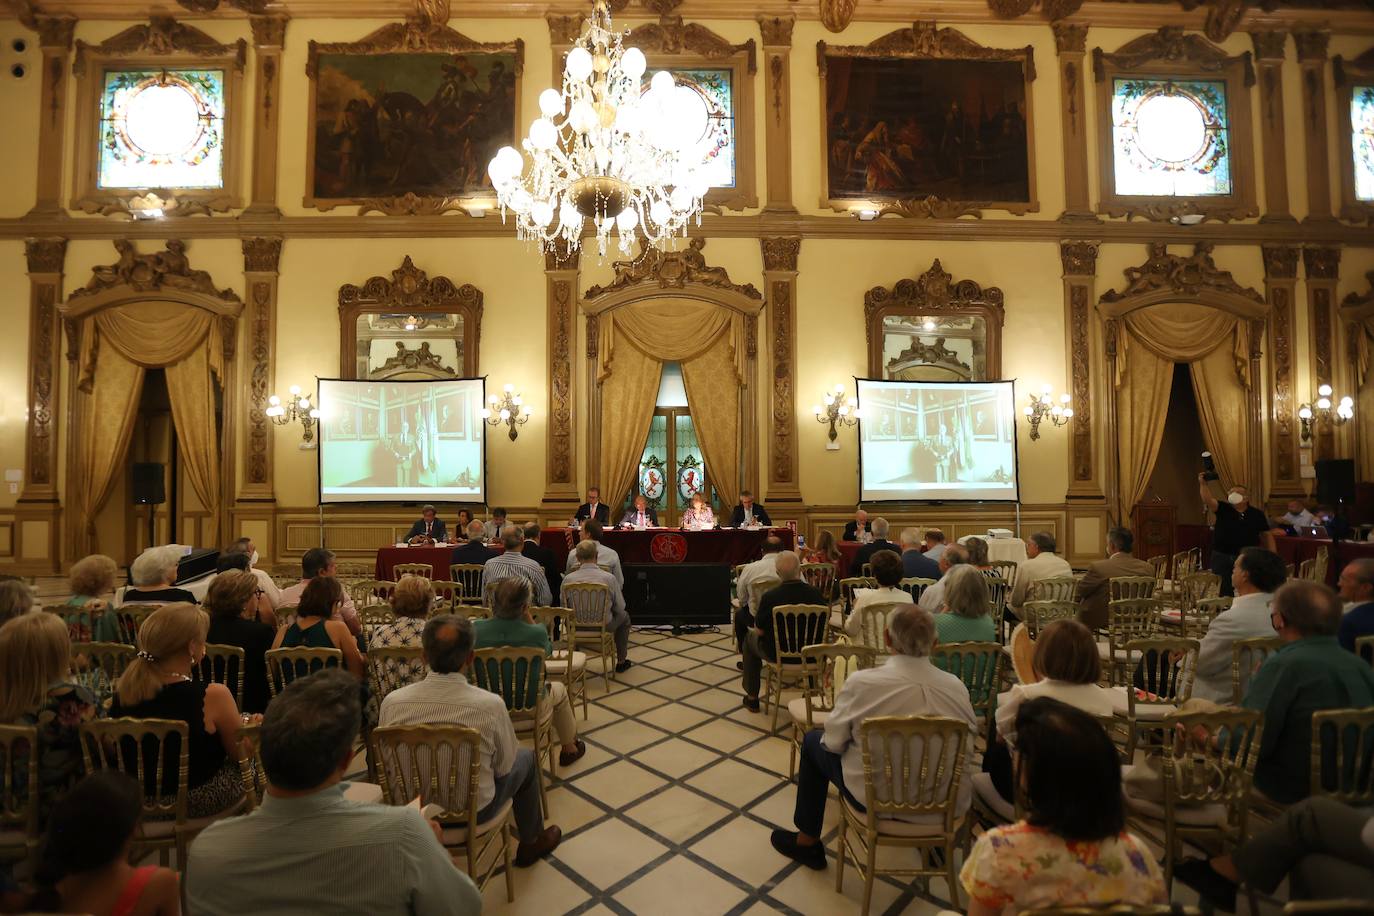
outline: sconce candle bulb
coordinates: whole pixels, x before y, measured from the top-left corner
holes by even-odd
[[[1338,399],[1333,407],[1334,390],[1330,384],[1322,383],[1317,388],[1318,399],[1313,403],[1304,403],[1299,406],[1298,415],[1300,422],[1300,440],[1303,447],[1311,444],[1314,424],[1325,424],[1331,427],[1343,425],[1353,419],[1354,411],[1354,399],[1350,396],[1343,396]]]
[[[834,445],[838,435],[836,425],[854,426],[860,418],[860,411],[849,404],[844,393],[844,384],[836,384],[833,393],[827,391],[824,395],[824,407],[818,406],[812,408],[818,423],[829,424],[828,439],[834,449],[839,447]]]
[[[1042,421],[1048,419],[1052,426],[1057,427],[1065,425],[1074,415],[1071,406],[1071,395],[1067,393],[1062,394],[1057,401],[1053,398],[1051,385],[1045,384],[1041,386],[1041,394],[1029,394],[1030,404],[1023,408],[1024,415],[1028,418],[1031,430],[1030,438],[1037,441],[1040,437],[1039,427]]]
[[[518,438],[517,426],[528,423],[532,415],[532,409],[527,405],[523,405],[523,399],[512,384],[504,384],[503,389],[503,396],[489,395],[488,402],[490,407],[481,411],[481,417],[492,427],[505,423],[509,429],[508,436],[513,442]]]

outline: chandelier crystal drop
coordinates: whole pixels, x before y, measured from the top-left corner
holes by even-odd
[[[547,88],[539,97],[540,117],[533,121],[520,151],[508,146],[500,149],[487,168],[503,212],[515,215],[518,238],[538,241],[544,251],[553,250],[561,238],[570,251],[578,248],[586,220],[591,221],[603,259],[613,232],[621,252],[629,255],[637,238],[652,246],[685,235],[690,221],[699,224],[709,182],[696,144],[707,129],[704,113],[688,88],[677,86],[670,72],[655,72],[647,91],[641,84],[648,63],[640,49],[622,46],[622,33],[613,31],[606,0],[595,0],[592,12],[565,61],[562,92]]]

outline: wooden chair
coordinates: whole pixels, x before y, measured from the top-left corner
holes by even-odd
[[[495,593],[496,589],[503,580],[499,579],[495,579],[484,584],[482,592],[482,606],[489,609],[494,607]]]
[[[350,596],[355,605],[360,607],[382,603],[389,601],[396,585],[395,581],[381,580],[364,580],[348,586]]]
[[[1170,589],[1176,601],[1181,590],[1183,579],[1190,574],[1200,570],[1200,550],[1196,553],[1191,549],[1175,553],[1170,560]]]
[[[1154,599],[1157,582],[1152,576],[1121,576],[1109,578],[1108,583],[1108,595],[1110,601]]]
[[[124,605],[112,611],[115,615],[121,642],[137,647],[137,634],[144,620],[153,613],[160,609],[163,605]]]
[[[484,568],[482,564],[454,564],[449,567],[449,581],[461,586],[461,594],[455,599],[466,604],[480,604],[483,596],[482,575]]]
[[[1365,808],[1374,805],[1374,706],[1361,709],[1324,710],[1312,714],[1311,794],[1327,796],[1352,807]]]
[[[6,724],[0,726],[0,861],[24,861],[35,865],[41,840],[40,819],[41,800],[38,773],[39,751],[37,727]]]
[[[1107,638],[1098,642],[1099,654],[1107,670],[1109,681],[1113,685],[1128,684],[1139,657],[1132,657],[1124,650],[1127,644],[1138,639],[1148,639],[1158,633],[1163,602],[1152,598],[1109,600],[1108,607]]]
[[[541,803],[547,818],[548,804],[543,771],[537,762],[547,754],[550,776],[556,776],[558,743],[554,737],[552,723],[552,705],[545,689],[545,659],[542,647],[504,647],[475,650],[472,668],[476,685],[502,696],[518,736],[532,738]]]
[[[115,682],[135,656],[137,651],[134,646],[121,643],[90,642],[72,644],[73,674],[75,681],[91,690],[98,697],[108,697],[113,691]]]
[[[872,567],[871,563],[865,563],[861,565],[860,573],[864,578],[872,578]]]
[[[461,604],[465,593],[461,583],[446,581],[431,581],[431,587],[435,595],[435,600],[430,616],[453,612],[453,608]]]
[[[217,819],[244,811],[249,803],[246,796],[238,803],[212,816],[193,819],[188,817],[189,773],[189,730],[186,722],[160,719],[117,718],[81,723],[79,735],[84,768],[87,774],[102,770],[114,770],[134,778],[143,789],[143,816],[134,838],[135,858],[155,848],[162,866],[168,865],[171,850],[176,849],[178,863],[185,863],[187,845],[198,832]]]
[[[1019,568],[1018,562],[1007,560],[999,560],[989,562],[989,567],[997,573],[1007,584],[1009,595],[1010,590],[1014,588]]]
[[[831,630],[835,632],[842,632],[849,615],[852,611],[855,591],[860,588],[877,588],[877,580],[861,577],[847,577],[839,580],[837,585],[841,608],[837,614],[832,614],[830,625]]]
[[[967,816],[956,816],[955,808],[968,760],[972,736],[967,723],[950,717],[873,717],[862,722],[859,738],[865,772],[861,798],[866,810],[860,813],[841,795],[835,890],[841,890],[846,860],[851,856],[865,884],[859,914],[868,916],[874,882],[878,873],[926,878],[944,875],[955,909],[959,908],[959,888],[954,849],[964,841],[968,827]],[[879,867],[876,854],[880,846],[914,848],[919,851],[919,864],[916,868]],[[927,852],[936,849],[943,851],[943,862],[927,864]],[[929,817],[933,823],[916,823],[892,818]]]
[[[1245,839],[1251,779],[1259,753],[1263,714],[1254,710],[1226,709],[1217,712],[1177,713],[1165,717],[1162,747],[1163,804],[1126,794],[1129,824],[1164,849],[1165,890],[1171,892],[1174,863],[1183,854],[1182,841],[1203,839],[1230,849]],[[1205,731],[1206,740],[1196,740],[1192,734]]]
[[[1303,561],[1297,565],[1296,578],[1311,581],[1316,581],[1315,575],[1316,569],[1316,561],[1314,557]]]
[[[268,668],[268,682],[271,698],[276,698],[295,678],[306,676],[325,667],[343,667],[343,656],[341,650],[333,648],[293,647],[268,650],[265,654]]]
[[[800,569],[800,573],[803,580],[822,593],[827,601],[833,600],[837,579],[837,566],[832,563],[802,563]]]
[[[1027,628],[1028,635],[1033,639],[1037,637],[1040,629],[1055,620],[1068,618],[1077,619],[1080,611],[1079,606],[1071,600],[1065,601],[1041,600],[1031,600],[1024,603],[1021,609],[1021,617]]]
[[[1169,557],[1167,555],[1161,554],[1145,559],[1151,566],[1153,570],[1152,574],[1156,581],[1157,585],[1157,591],[1162,591],[1162,584],[1167,577]]]
[[[392,574],[396,581],[406,576],[417,576],[431,581],[434,577],[434,568],[431,564],[419,563],[404,563],[393,565]]]
[[[614,665],[611,660],[615,652],[614,634],[608,627],[614,602],[609,587],[600,583],[564,583],[560,590],[560,599],[566,608],[571,611],[574,622],[574,637],[578,646],[588,656],[595,654],[601,657],[605,689],[609,694],[609,682],[614,676]]]
[[[1282,644],[1278,636],[1272,637],[1254,637],[1237,640],[1231,644],[1231,667],[1232,705],[1239,706],[1248,687],[1249,680],[1269,656],[1278,650]]]
[[[378,646],[369,648],[366,658],[368,676],[372,694],[379,707],[383,699],[391,692],[423,679],[429,673],[423,658],[423,649],[419,646]]]
[[[801,650],[803,696],[789,702],[788,707],[793,723],[793,733],[788,778],[795,776],[797,759],[805,734],[815,728],[823,726],[834,705],[835,698],[848,674],[856,670],[874,667],[878,655],[866,647],[844,643],[809,645]]]
[[[1220,597],[1220,576],[1210,572],[1194,572],[1185,576],[1181,582],[1177,597],[1181,616],[1186,618],[1200,600],[1207,598]]]
[[[553,650],[552,654],[545,663],[549,678],[563,681],[567,690],[570,702],[575,706],[579,697],[582,703],[585,721],[588,716],[588,693],[586,683],[586,653],[576,651],[576,628],[573,623],[573,614],[569,609],[562,607],[536,607],[529,608],[534,621],[543,625],[548,633]]]
[[[477,729],[455,726],[383,726],[372,730],[371,741],[384,801],[402,807],[418,796],[442,828],[442,843],[449,852],[465,854],[467,873],[482,890],[500,865],[504,866],[507,901],[515,900],[511,847],[514,830],[513,803],[508,799],[488,821],[478,822],[477,800],[481,757],[481,734]]]
[[[859,635],[856,640],[858,644],[873,650],[880,658],[885,658],[890,654],[885,638],[888,617],[904,608],[909,608],[911,604],[892,602],[868,603],[855,611],[859,616]]]
[[[982,732],[985,742],[993,729],[1001,680],[1001,667],[1005,653],[1001,644],[993,642],[961,642],[936,645],[930,655],[933,665],[959,677],[968,689],[973,708],[984,720]]]
[[[935,584],[936,580],[922,577],[904,577],[899,582],[897,587],[911,595],[913,603],[918,603],[926,589]]]
[[[260,806],[266,794],[267,784],[266,773],[261,761],[261,721],[241,723],[239,731],[239,741],[242,755],[239,761],[240,778],[251,809]]]
[[[773,706],[772,732],[776,732],[782,692],[785,686],[796,686],[804,683],[806,675],[801,654],[804,647],[820,643],[824,638],[830,610],[826,605],[795,604],[774,606],[772,613],[775,659],[762,659],[765,678],[764,697]]]
[[[1000,576],[988,576],[986,583],[989,593],[989,608],[999,643],[1005,641],[1005,628],[1006,610],[1011,592],[1011,586]]]
[[[1072,602],[1076,601],[1077,578],[1072,576],[1059,576],[1036,580],[1029,586],[1026,603],[1033,601],[1045,601]]]
[[[1328,547],[1323,546],[1318,548],[1317,552],[1314,558],[1315,564],[1313,579],[1320,583],[1326,583],[1328,574],[1330,552]]]
[[[1356,637],[1355,642],[1355,654],[1368,662],[1374,667],[1374,635]]]
[[[358,609],[359,620],[365,635],[370,635],[372,628],[394,624],[396,619],[394,612],[390,605],[384,604],[372,604]]]
[[[1182,635],[1187,638],[1203,639],[1210,625],[1217,615],[1230,608],[1233,599],[1229,597],[1212,597],[1196,600],[1189,609],[1180,609],[1179,625]]]
[[[763,595],[781,584],[779,578],[775,576],[768,576],[754,579],[749,583],[748,606],[751,612],[759,606]]]
[[[290,604],[288,605],[279,605],[275,610],[274,614],[276,618],[278,628],[283,627],[290,626],[298,615],[298,604]]]
[[[1148,675],[1145,684],[1153,689],[1146,698],[1137,697],[1137,691],[1129,684],[1124,688],[1127,699],[1127,717],[1134,727],[1136,735],[1150,737],[1161,731],[1160,724],[1165,717],[1177,713],[1179,707],[1190,698],[1200,645],[1198,640],[1173,637],[1154,637],[1131,641],[1124,647],[1132,657],[1148,662],[1147,656],[1155,658],[1156,664],[1153,673],[1153,683]]]
[[[62,619],[68,630],[69,642],[74,643],[89,643],[106,613],[111,613],[108,603],[101,599],[92,599],[80,607],[61,606],[41,608],[46,612],[52,613]]]
[[[206,644],[204,657],[198,665],[192,665],[192,680],[223,684],[234,694],[237,707],[242,710],[245,672],[245,651],[239,646],[221,644]]]
[[[375,565],[367,563],[355,562],[335,562],[335,577],[346,585],[372,578],[376,573]],[[299,573],[298,566],[293,572]],[[299,581],[298,574],[294,581]]]

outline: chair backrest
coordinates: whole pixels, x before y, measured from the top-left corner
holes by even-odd
[[[849,674],[855,671],[873,667],[877,662],[877,653],[867,647],[846,643],[809,645],[802,648],[800,655],[804,674],[803,689],[807,707],[808,725],[814,724],[814,713],[827,712],[834,708],[835,698]]]
[[[245,793],[254,807],[260,805],[265,795],[268,781],[261,759],[261,721],[251,721],[241,724],[238,735],[243,755],[239,762],[240,778]]]
[[[989,563],[989,567],[993,570],[1006,582],[1009,588],[1014,588],[1019,566],[1018,562],[1007,560],[996,560]]]
[[[1162,585],[1167,576],[1169,557],[1163,553],[1152,557],[1146,558],[1146,562],[1150,563],[1153,570],[1152,574],[1158,585]]]
[[[397,582],[403,577],[408,575],[421,577],[432,580],[434,576],[434,568],[432,564],[420,563],[403,563],[393,565],[392,573]]]
[[[335,577],[346,585],[372,578],[375,573],[375,566],[369,563],[355,562],[335,562]],[[290,584],[299,581],[299,566],[290,571],[297,573]]]
[[[176,817],[178,821],[185,821],[188,809],[189,729],[185,722],[159,719],[119,718],[89,721],[81,724],[79,733],[83,763],[87,774],[102,770],[114,770],[134,778],[143,790],[143,813],[145,818]]]
[[[369,579],[353,583],[348,589],[351,598],[356,606],[366,606],[385,602],[389,600],[394,590],[396,584],[394,581]]]
[[[586,583],[577,582],[563,584],[560,589],[560,599],[565,607],[572,612],[576,627],[587,630],[605,627],[608,623],[613,606],[613,600],[609,587],[602,583]]]
[[[870,826],[876,827],[877,818],[904,818],[936,815],[942,817],[944,831],[953,831],[956,805],[973,736],[967,722],[955,718],[912,716],[908,717],[874,717],[861,722],[859,739],[864,765],[864,801]]]
[[[1190,573],[1184,577],[1179,584],[1179,594],[1180,610],[1185,614],[1201,599],[1212,597],[1218,597],[1220,593],[1220,576],[1214,573],[1202,571]]]
[[[1329,549],[1324,546],[1319,547],[1315,556],[1314,581],[1322,583],[1326,583],[1329,567]]]
[[[435,595],[435,601],[430,614],[452,613],[452,608],[462,601],[465,593],[462,584],[449,581],[436,581],[430,583]]]
[[[472,666],[477,686],[502,696],[513,718],[534,716],[540,697],[544,694],[545,670],[543,649],[538,647],[508,647],[479,649],[475,651]]]
[[[532,606],[529,610],[534,621],[544,626],[549,636],[554,654],[566,653],[569,657],[576,646],[575,626],[573,622],[573,612],[565,607]],[[571,665],[566,670],[571,671]]]
[[[936,580],[923,577],[903,577],[898,584],[898,588],[910,594],[914,603],[919,603],[921,597],[927,588],[935,584]]]
[[[1229,597],[1211,597],[1197,600],[1189,607],[1180,607],[1180,620],[1184,637],[1201,639],[1217,615],[1230,608],[1233,599]]]
[[[748,605],[751,610],[755,610],[759,607],[762,596],[767,592],[779,586],[781,582],[777,576],[764,576],[752,580],[749,585]]]
[[[1354,645],[1355,645],[1355,654],[1374,666],[1374,635],[1356,637]]]
[[[377,646],[368,648],[367,658],[368,677],[374,699],[379,703],[392,691],[423,679],[428,671],[423,659],[423,649],[419,646]]]
[[[837,566],[832,563],[822,562],[820,563],[803,563],[800,568],[801,578],[810,585],[820,591],[827,600],[832,600],[837,578]]]
[[[1028,634],[1032,639],[1036,638],[1040,629],[1051,622],[1061,619],[1078,619],[1080,607],[1071,600],[1031,600],[1024,603],[1021,610],[1022,619],[1026,626]]]
[[[192,680],[223,684],[234,693],[237,708],[242,709],[245,672],[245,650],[238,646],[223,644],[206,644],[204,656],[199,665],[192,665]]]
[[[871,562],[867,562],[860,565],[861,567],[860,571],[862,576],[866,578],[872,578],[872,566]]]
[[[1030,601],[1047,601],[1070,602],[1074,601],[1077,587],[1077,579],[1072,576],[1060,576],[1040,579],[1036,580],[1030,585],[1028,597]]]
[[[854,592],[860,588],[877,588],[876,580],[864,577],[847,577],[839,580],[838,586],[842,607],[842,614],[847,618],[852,611],[854,600]]]
[[[1310,558],[1297,563],[1296,578],[1306,580],[1315,581],[1316,562],[1315,558]]]
[[[984,718],[985,728],[990,732],[995,715],[1001,678],[1001,668],[1005,653],[1000,643],[993,642],[957,642],[937,645],[931,652],[931,660],[938,667],[959,677],[967,687],[972,705]]]
[[[868,647],[883,657],[889,654],[885,639],[888,616],[912,605],[904,602],[881,602],[865,604],[855,612],[859,615],[860,625],[859,644]]]
[[[494,579],[485,583],[482,592],[482,606],[488,608],[494,608],[495,590],[504,579]]]
[[[484,567],[480,564],[454,564],[449,567],[449,580],[461,586],[462,590],[458,600],[471,604],[480,603],[483,594],[482,577]]]
[[[71,654],[74,661],[84,660],[84,668],[73,672],[76,682],[91,689],[99,695],[106,695],[112,690],[112,686],[135,656],[137,651],[134,646],[121,643],[98,642],[72,643]]]
[[[73,643],[89,642],[99,622],[106,613],[112,613],[107,602],[101,599],[92,599],[80,607],[60,606],[42,608],[46,612],[50,612],[61,618],[68,629],[69,641]]]
[[[268,680],[271,696],[275,697],[297,677],[303,677],[327,667],[343,666],[343,654],[338,648],[292,647],[268,650],[265,654],[268,665]]]
[[[777,661],[800,664],[801,651],[805,647],[823,642],[831,608],[825,605],[792,604],[774,606],[772,613],[773,629]]]
[[[293,623],[298,614],[298,604],[284,604],[277,607],[274,612],[278,627],[287,626]]]
[[[1154,668],[1146,665],[1146,690],[1152,696],[1138,699],[1136,689],[1127,688],[1129,717],[1135,719],[1135,703],[1167,703],[1177,706],[1187,701],[1191,696],[1200,644],[1198,640],[1174,637],[1153,637],[1128,641],[1125,647],[1130,656],[1138,657],[1155,652],[1159,657]]]
[[[393,624],[396,618],[393,610],[389,604],[370,604],[359,609],[358,613],[360,624],[364,627],[372,627]]]
[[[1328,796],[1353,807],[1374,806],[1374,706],[1361,709],[1343,709],[1314,712],[1312,718],[1311,794]]]
[[[1157,582],[1152,576],[1121,576],[1108,579],[1109,601],[1147,599],[1154,598]]]
[[[36,726],[0,725],[0,831],[22,831],[31,857],[38,845],[40,799],[38,769],[40,753]]]
[[[1165,717],[1165,729],[1163,778],[1166,808],[1176,805],[1224,804],[1229,807],[1231,824],[1242,823],[1248,803],[1250,779],[1259,755],[1263,713],[1255,710],[1224,708],[1213,712],[1175,713]],[[1199,740],[1203,731],[1207,736],[1207,740]]]
[[[144,620],[163,605],[145,604],[147,605],[124,605],[114,611],[121,642],[137,647],[137,634]]]
[[[413,726],[384,726],[373,729],[370,738],[384,801],[399,807],[419,796],[422,805],[437,805],[441,810],[436,817],[441,823],[468,822],[475,825],[477,811],[476,804],[480,767],[481,734],[477,729],[458,726],[417,725]]]
[[[1231,644],[1231,667],[1232,703],[1238,706],[1242,701],[1250,679],[1270,655],[1277,651],[1283,643],[1276,635],[1272,637],[1254,637],[1237,640]]]
[[[1108,635],[1112,645],[1117,646],[1134,639],[1148,638],[1158,631],[1163,602],[1155,599],[1147,597],[1141,598],[1114,600],[1109,601],[1107,627]]]

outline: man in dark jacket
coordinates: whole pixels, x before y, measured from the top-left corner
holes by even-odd
[[[469,541],[454,549],[451,555],[451,564],[483,564],[488,560],[498,555],[497,552],[488,548],[484,542],[485,527],[483,522],[475,520],[468,525],[467,533]]]
[[[559,599],[559,586],[561,582],[561,572],[558,567],[554,553],[551,549],[541,546],[539,542],[541,527],[537,522],[531,521],[526,524],[523,531],[525,541],[522,553],[526,557],[540,564],[544,571],[552,596],[553,605],[557,606]]]
[[[743,646],[743,667],[744,707],[754,712],[760,711],[759,692],[763,659],[776,660],[776,641],[773,629],[773,609],[780,606],[798,604],[827,606],[827,602],[821,592],[800,578],[800,557],[791,550],[779,553],[776,566],[781,585],[764,593],[760,601],[753,628],[748,631]],[[810,645],[824,642],[826,619],[824,615],[817,618],[816,630],[794,644],[799,646]]]

